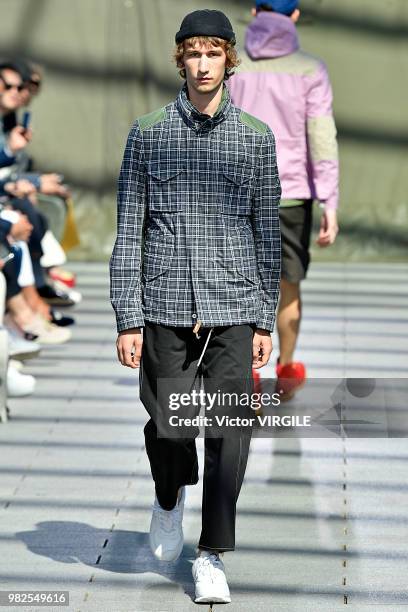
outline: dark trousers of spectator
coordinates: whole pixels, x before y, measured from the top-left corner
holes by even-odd
[[[252,393],[252,345],[255,326],[251,324],[214,328],[198,369],[197,364],[209,332],[208,328],[201,330],[201,337],[197,339],[191,328],[165,326],[146,322],[140,370],[140,398],[151,418],[144,429],[146,447],[158,500],[163,509],[170,510],[176,505],[178,490],[181,486],[198,483],[198,464],[195,438],[198,432],[176,433],[170,437],[161,437],[167,415],[192,416],[199,414],[200,407],[190,406],[178,412],[169,411],[169,393],[190,393],[194,384],[198,389],[202,381],[206,393]],[[252,431],[251,427],[236,427],[223,429],[223,437],[217,437],[217,428],[206,427],[205,432],[205,447],[202,508],[202,529],[198,545],[201,549],[226,551],[235,549],[235,535],[236,505],[246,469]],[[228,413],[232,416],[253,413],[248,407],[244,410],[236,406],[231,409],[216,405],[211,411],[211,416]],[[163,379],[173,379],[162,385]]]
[[[18,283],[18,270],[16,265],[15,260],[9,260],[3,268],[2,271],[6,281],[6,300],[13,298],[21,292],[21,288]],[[0,251],[1,257],[5,257],[7,254],[13,252],[7,240],[3,240],[5,241],[0,241]]]
[[[33,227],[33,230],[27,244],[30,252],[35,280],[36,286],[39,287],[45,286],[46,282],[40,260],[43,254],[41,242],[48,228],[48,223],[44,215],[27,199],[13,199],[11,202],[12,207],[28,217],[28,219]]]

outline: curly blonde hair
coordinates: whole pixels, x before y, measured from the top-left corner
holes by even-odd
[[[197,44],[201,45],[205,44],[214,47],[222,47],[226,54],[226,67],[224,80],[228,80],[233,73],[233,69],[237,67],[241,63],[238,58],[237,51],[235,47],[235,43],[217,37],[203,36],[197,36],[185,40],[176,45],[173,55],[173,58],[176,64],[179,69],[179,73],[182,78],[186,80],[186,73],[183,62],[183,58],[186,47],[194,48]]]

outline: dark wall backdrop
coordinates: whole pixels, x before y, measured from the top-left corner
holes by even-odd
[[[233,21],[241,46],[245,28],[250,19],[251,2],[243,0],[204,1],[188,0],[0,0],[0,55],[21,54],[43,65],[45,74],[44,89],[32,106],[35,135],[30,147],[39,169],[62,172],[73,187],[82,245],[71,253],[76,258],[107,259],[111,251],[115,232],[115,185],[127,132],[135,118],[166,103],[176,95],[182,82],[171,59],[174,35],[183,16],[195,8],[222,8]],[[325,251],[313,248],[314,260],[361,261],[407,261],[408,229],[408,0],[303,0],[301,6],[303,13],[299,31],[303,48],[324,58],[330,70],[335,96],[335,111],[339,134],[341,162],[341,233],[335,246]]]

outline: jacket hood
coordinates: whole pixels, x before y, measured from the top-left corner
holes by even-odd
[[[293,53],[299,49],[299,42],[296,27],[292,20],[288,17],[277,13],[261,11],[257,15],[246,31],[245,47],[248,54],[252,59],[266,59],[284,56]]]

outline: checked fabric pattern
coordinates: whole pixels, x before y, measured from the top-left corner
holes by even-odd
[[[176,100],[159,111],[136,121],[129,134],[118,182],[117,236],[110,262],[111,288],[111,302],[116,314],[118,331],[143,326],[145,320],[166,325],[185,327],[201,320],[204,327],[250,323],[267,330],[273,329],[279,289],[281,247],[278,209],[281,191],[276,162],[274,137],[269,127],[245,114],[233,105],[225,87],[219,109],[213,117],[202,114],[191,104],[184,85]]]

